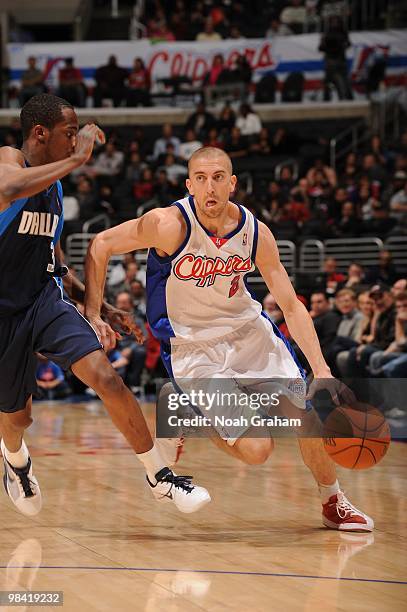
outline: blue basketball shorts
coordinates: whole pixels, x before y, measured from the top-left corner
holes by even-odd
[[[29,397],[37,391],[36,378],[37,358],[35,353],[40,353],[45,357],[59,365],[62,369],[67,370],[77,361],[91,352],[103,349],[93,328],[71,303],[64,299],[62,291],[54,278],[50,280],[35,300],[32,305],[23,311],[11,316],[0,318],[0,412],[14,412],[24,409]]]

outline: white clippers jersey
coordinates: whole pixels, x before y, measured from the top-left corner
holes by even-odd
[[[240,205],[241,219],[235,230],[223,238],[217,238],[202,226],[196,216],[194,199],[190,196],[175,203],[183,215],[187,226],[187,234],[183,243],[171,257],[160,257],[154,249],[150,249],[147,265],[147,317],[153,334],[160,340],[167,343],[176,344],[188,342],[203,342],[229,334],[247,322],[252,321],[261,315],[261,304],[252,298],[245,284],[245,276],[255,268],[254,263],[256,253],[258,232],[258,222],[248,210]]]

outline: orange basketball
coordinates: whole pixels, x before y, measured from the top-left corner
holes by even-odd
[[[341,406],[334,409],[327,418],[324,424],[323,435],[325,450],[336,463],[348,469],[366,469],[372,467],[381,461],[387,452],[391,440],[389,427],[383,415],[378,409],[363,403],[356,403],[352,406]]]

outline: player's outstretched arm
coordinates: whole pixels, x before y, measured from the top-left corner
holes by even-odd
[[[69,174],[73,169],[82,165],[88,160],[93,150],[95,140],[104,141],[103,132],[95,124],[89,124],[80,130],[76,138],[75,152],[68,158],[40,166],[24,167],[24,157],[21,151],[8,147],[0,148],[0,212],[6,208],[13,201],[20,198],[29,197],[38,193],[49,186],[57,180]]]
[[[285,269],[281,263],[276,242],[270,230],[263,223],[259,223],[259,232],[258,247],[256,257],[256,264],[269,290],[276,300],[284,314],[287,325],[291,335],[306,356],[316,378],[327,378],[331,376],[330,370],[323,357],[318,338],[311,318],[306,308],[298,299]]]
[[[172,207],[165,209],[157,209],[150,211],[138,219],[129,221],[100,233],[92,240],[89,246],[85,266],[85,316],[97,331],[106,350],[106,342],[110,345],[109,338],[105,338],[108,331],[100,316],[102,306],[108,262],[112,255],[128,253],[135,250],[155,247],[169,254],[173,253],[182,239],[183,226],[178,216],[178,209]]]

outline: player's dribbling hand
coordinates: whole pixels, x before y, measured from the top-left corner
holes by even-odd
[[[86,163],[92,154],[95,143],[100,144],[104,144],[106,140],[104,132],[95,124],[88,124],[81,128],[77,134],[74,155],[78,160],[79,165]]]
[[[113,329],[119,329],[129,335],[133,335],[138,343],[140,344],[144,343],[145,339],[142,331],[133,318],[131,314],[125,311],[121,310],[109,305],[110,306],[103,310],[103,314]]]
[[[117,337],[115,333],[108,323],[104,322],[101,318],[96,316],[88,317],[87,318],[89,322],[95,331],[106,353],[113,349],[116,345],[116,341]]]
[[[341,402],[351,405],[356,402],[356,398],[353,392],[349,387],[339,380],[331,376],[324,378],[314,378],[309,386],[306,400],[312,400],[317,392],[324,390],[327,390],[330,394],[334,403],[341,406]]]

